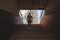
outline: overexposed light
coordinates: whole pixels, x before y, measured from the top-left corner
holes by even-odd
[[[28,13],[31,13],[32,17],[33,15],[33,20],[32,24],[40,24],[41,21],[45,12],[45,10],[20,10],[20,12],[18,13],[22,14],[23,19],[22,19],[24,24],[27,24],[27,17]]]

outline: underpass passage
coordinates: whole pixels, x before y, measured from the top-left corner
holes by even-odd
[[[34,27],[33,25],[31,29],[28,29],[28,26],[25,26],[21,28],[20,26],[20,30],[16,31],[13,35],[10,36],[10,39],[7,40],[55,40],[53,35],[49,34],[49,32],[48,32],[43,28],[38,26]]]

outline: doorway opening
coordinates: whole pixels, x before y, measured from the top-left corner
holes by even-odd
[[[23,24],[28,24],[27,21],[27,17],[28,13],[31,13],[32,17],[33,15],[33,20],[32,24],[40,24],[45,12],[45,10],[21,10],[20,9],[19,14],[23,21]]]

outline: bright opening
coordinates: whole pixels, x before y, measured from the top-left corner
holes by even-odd
[[[21,10],[20,9],[19,14],[23,21],[23,24],[27,24],[27,17],[28,13],[31,13],[32,17],[33,15],[33,20],[32,24],[40,24],[41,21],[45,12],[45,10]]]

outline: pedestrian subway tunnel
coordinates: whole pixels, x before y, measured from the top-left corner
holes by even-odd
[[[4,1],[4,0],[0,0],[0,38],[1,40],[7,40],[9,38],[9,40],[13,40],[14,39],[14,40],[26,40],[27,39],[27,40],[35,40],[36,39],[36,40],[53,40],[56,39],[56,40],[60,40],[60,0],[6,0]],[[38,20],[38,17],[37,16],[35,16],[35,18],[33,19],[33,23],[32,24],[35,24],[35,25],[32,25],[33,28],[31,30],[28,30],[28,28],[27,28],[28,26],[23,24],[27,24],[27,21],[25,21],[26,19],[25,16],[23,17],[23,15],[21,15],[21,14],[27,15],[30,12],[32,15],[35,14],[35,15],[38,15],[38,12],[35,11],[35,12],[32,12],[32,10],[29,10],[29,12],[26,13],[24,13],[24,10],[23,13],[21,13],[19,11],[21,11],[21,9],[39,9],[39,8],[43,8],[45,11],[43,16],[39,16],[40,18],[39,20],[41,20],[41,21],[35,21]],[[12,35],[12,38],[9,36]],[[37,17],[37,19],[35,20],[35,18]],[[39,25],[36,25],[36,24],[39,24]],[[18,18],[20,17],[21,19]],[[20,13],[18,14],[18,12]],[[43,14],[41,11],[42,14],[41,15]],[[30,35],[27,34],[30,34]],[[19,15],[20,14],[20,16]],[[21,20],[21,19],[23,19]],[[47,29],[45,30],[45,29]],[[16,32],[16,31],[18,31]],[[48,31],[46,32],[46,31]],[[14,34],[16,34],[14,35]],[[34,35],[34,34],[36,34]],[[26,12],[26,11],[25,11]],[[39,24],[40,23],[40,24]],[[48,33],[47,32],[48,32]],[[38,35],[39,34],[39,35]],[[22,36],[21,36],[22,35]],[[31,36],[30,36],[31,35]]]

